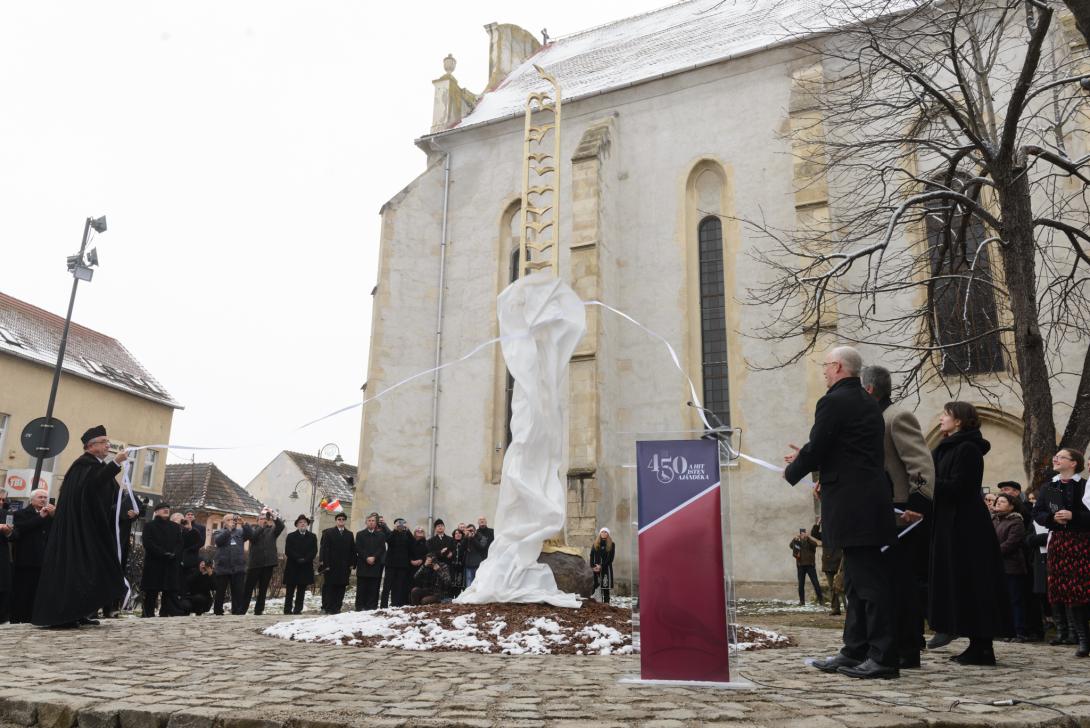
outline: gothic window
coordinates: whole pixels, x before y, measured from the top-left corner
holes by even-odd
[[[940,352],[942,372],[949,374],[969,374],[1000,371],[1005,368],[1000,335],[996,330],[999,324],[992,271],[984,227],[977,218],[968,214],[957,204],[948,200],[935,200],[928,204],[926,222],[931,272],[934,279],[929,292],[933,317],[933,344],[947,347]]]
[[[719,218],[713,216],[702,219],[698,230],[702,368],[704,406],[715,414],[724,425],[730,425],[729,378],[728,373],[722,224]]]

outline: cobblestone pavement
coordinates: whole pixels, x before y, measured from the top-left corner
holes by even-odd
[[[747,654],[735,665],[735,673],[772,686],[743,691],[623,684],[618,678],[638,674],[638,657],[506,656],[459,653],[416,653],[295,643],[262,636],[257,630],[277,620],[276,616],[116,620],[76,631],[37,630],[23,625],[0,627],[6,687],[0,698],[0,724],[50,728],[324,728],[336,726],[657,726],[753,725],[806,728],[977,725],[1090,725],[1090,660],[1074,661],[1071,648],[998,644],[998,668],[958,667],[946,659],[959,643],[925,657],[924,670],[907,671],[896,681],[856,681],[821,673],[802,664],[805,657],[830,653],[839,645],[835,630],[790,628],[800,647]],[[1055,710],[1025,705],[1001,708],[968,703],[1009,697],[1032,700]]]

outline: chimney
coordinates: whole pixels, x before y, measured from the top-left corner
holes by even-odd
[[[513,24],[503,24],[491,23],[484,26],[489,35],[490,42],[489,59],[489,78],[486,91],[494,89],[516,68],[532,56],[541,48],[541,44],[531,33]]]
[[[457,63],[451,54],[443,60],[444,75],[433,81],[434,91],[433,116],[431,132],[435,133],[455,126],[467,115],[472,111],[478,99],[477,95],[461,87],[453,75]]]

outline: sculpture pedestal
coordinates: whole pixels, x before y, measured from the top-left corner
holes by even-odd
[[[594,586],[593,573],[590,566],[582,556],[560,551],[544,551],[539,555],[537,562],[547,565],[552,572],[558,589],[562,592],[577,594],[584,598],[588,598],[592,595]]]

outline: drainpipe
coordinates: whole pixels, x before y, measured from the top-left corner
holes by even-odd
[[[441,233],[435,342],[435,361],[434,365],[437,369],[441,364],[441,349],[444,296],[445,260],[447,247],[448,213],[450,174],[450,153],[446,151],[444,162],[444,184]],[[428,505],[428,523],[430,532],[435,517],[434,512],[436,480],[440,372],[436,370],[433,375],[432,410]]]

